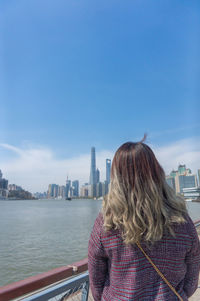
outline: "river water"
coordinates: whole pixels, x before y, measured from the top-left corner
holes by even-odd
[[[95,219],[101,207],[101,201],[87,200],[75,200],[71,201],[61,200],[33,200],[29,201],[0,201],[0,286],[29,277],[33,275],[75,262],[87,257],[87,248],[89,236]],[[200,203],[187,202],[189,212],[193,220],[200,219]]]

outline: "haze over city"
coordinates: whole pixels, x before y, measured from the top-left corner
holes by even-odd
[[[72,180],[79,179],[81,183],[88,182],[90,170],[90,146],[96,146],[96,163],[101,172],[101,178],[105,180],[105,158],[113,158],[115,150],[124,142],[141,140],[146,131],[148,135],[147,143],[152,147],[167,175],[178,164],[186,164],[195,174],[200,165],[199,83],[198,78],[200,55],[200,30],[199,1],[179,2],[169,1],[155,4],[154,0],[144,1],[101,1],[98,5],[89,0],[83,1],[15,1],[11,2],[3,0],[0,4],[0,106],[1,110],[0,123],[0,168],[9,182],[19,185],[32,192],[46,191],[49,183],[64,184],[68,175]]]

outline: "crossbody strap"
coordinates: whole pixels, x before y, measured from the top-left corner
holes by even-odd
[[[136,243],[139,248],[148,260],[152,265],[156,271],[165,282],[170,288],[179,299],[179,300],[183,301],[182,297],[180,296],[174,288],[165,277],[160,271],[157,267],[152,261],[150,258],[145,252],[141,246],[139,242]]]

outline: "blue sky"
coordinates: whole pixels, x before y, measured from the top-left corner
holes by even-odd
[[[114,152],[119,145],[128,140],[138,140],[143,136],[144,132],[148,132],[148,142],[156,148],[163,148],[181,141],[193,141],[194,144],[198,144],[200,128],[199,114],[200,110],[200,86],[199,82],[200,70],[200,1],[161,1],[145,0],[125,1],[117,0],[103,1],[19,0],[6,1],[2,0],[0,4],[0,107],[1,111],[0,126],[0,167],[8,178],[14,181],[18,180],[17,173],[8,168],[5,163],[15,162],[20,155],[12,147],[27,151],[40,150],[50,152],[59,162],[88,155],[92,144],[102,154]],[[199,161],[192,165],[200,165]],[[31,179],[27,187],[31,187]]]

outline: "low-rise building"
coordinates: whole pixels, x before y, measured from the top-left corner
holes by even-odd
[[[8,179],[7,181],[4,177],[3,179],[3,175],[1,171],[0,169],[0,199],[4,198],[3,199],[8,197]]]
[[[191,188],[183,188],[183,194],[185,199],[198,200],[200,201],[200,187],[193,187]]]

